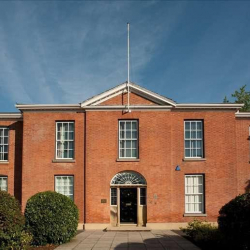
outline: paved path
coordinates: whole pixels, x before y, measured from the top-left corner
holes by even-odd
[[[56,250],[81,250],[79,249],[86,250],[126,250],[186,250],[199,250],[199,248],[181,236],[169,230],[165,231],[161,231],[143,232],[114,232],[92,231],[85,231],[78,234],[70,243],[64,244],[56,248]]]

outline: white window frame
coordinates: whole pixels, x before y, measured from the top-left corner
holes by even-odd
[[[70,160],[74,159],[75,155],[75,122],[73,121],[57,121],[56,124],[56,147],[55,158],[60,160],[61,158],[61,160],[66,159]],[[73,132],[73,139],[69,139],[69,138],[64,140],[64,141],[69,142],[73,142],[73,150],[72,148],[73,153],[73,157],[58,157],[58,145],[57,147],[58,142],[62,141],[58,139],[58,132],[61,132],[59,131],[58,130],[58,124],[60,124],[61,122],[63,128],[63,124],[67,123],[69,127],[69,124],[73,124],[74,130],[70,132]],[[68,133],[69,135],[69,131],[67,131]]]
[[[5,191],[7,192],[8,190],[8,177],[6,176],[0,176],[1,183],[0,188],[0,190]],[[2,182],[3,184],[3,180],[6,180],[6,186],[3,186]],[[5,187],[5,189],[1,188],[4,187]]]
[[[110,207],[111,206],[117,207],[118,199],[118,188],[116,187],[110,187]],[[112,190],[111,192],[112,189],[116,189],[116,197],[115,195],[116,199],[116,205],[113,205],[112,202],[112,197],[115,197],[113,196],[112,195]]]
[[[133,120],[134,119],[130,120],[119,120],[119,127],[118,131],[119,135],[118,147],[119,155],[119,159],[138,159],[139,157],[139,142],[138,137],[139,139],[138,133],[139,135],[138,126],[138,120]],[[137,156],[133,157],[132,154],[132,150],[131,153],[131,157],[123,156],[121,156],[121,151],[120,142],[123,141],[131,141],[131,150],[134,149],[136,150]],[[133,130],[134,131],[136,131],[132,129],[132,122],[135,122],[136,124],[137,137],[136,139],[131,137],[132,138],[126,138],[126,124],[127,122],[131,122],[131,134]],[[121,138],[120,134],[121,130],[120,132],[121,123],[124,123],[125,121],[125,128],[124,133],[125,137],[123,138]],[[137,146],[136,148],[132,148],[132,141],[136,141],[137,142]],[[125,147],[125,149],[124,147],[125,153],[127,148]]]
[[[204,131],[203,133],[204,128],[203,124],[204,124],[203,120],[185,120],[184,123],[184,158],[196,158],[200,159],[204,158],[204,135],[203,137]],[[196,138],[192,138],[191,135],[192,135],[191,124],[193,122],[195,122],[196,124]],[[190,123],[190,138],[186,138],[186,123]],[[197,149],[201,149],[201,156],[196,156],[191,156],[192,152],[193,149],[196,149],[196,155],[197,155]],[[201,141],[201,148],[196,147],[197,148],[192,148],[192,141],[196,141],[196,146],[197,145],[197,141]],[[185,143],[186,141],[190,141],[190,148],[186,148],[186,144]],[[191,153],[190,156],[186,156],[186,149],[189,149]],[[202,123],[201,124],[201,130],[198,130],[197,127],[197,123]],[[201,138],[197,138],[197,132],[200,131],[201,131]]]
[[[185,213],[188,214],[188,213],[193,214],[204,214],[205,210],[205,202],[204,204],[205,197],[204,180],[205,179],[203,174],[191,175],[187,174],[186,176],[185,174]],[[187,193],[187,177],[201,177],[202,179],[202,184],[197,184],[196,186],[202,186],[202,193],[196,192],[191,193]],[[201,196],[201,202],[192,202],[192,204],[202,204],[201,207],[201,211],[195,210],[191,211],[187,211],[186,206],[188,204],[190,204],[190,202],[187,202],[187,197],[190,196]],[[193,187],[195,186],[194,183],[192,183],[191,187]],[[198,187],[197,189],[199,189]]]
[[[55,192],[62,194],[66,196],[74,201],[74,176],[72,175],[56,175],[54,179],[56,180],[54,180],[55,182]],[[61,187],[65,187],[64,186],[60,186],[57,184],[57,180],[58,182],[59,178],[62,178],[65,177],[63,178],[67,177],[67,179],[72,178],[73,182],[72,187],[73,185],[73,190],[72,188],[73,193],[72,194],[68,193],[70,194],[66,194],[63,192],[59,192],[61,191],[57,188]],[[69,188],[72,185],[68,185]]]
[[[140,187],[139,190],[139,205],[142,206],[146,206],[147,204],[147,188],[145,187]],[[141,196],[141,190],[142,188],[145,189],[145,196]],[[145,204],[141,204],[141,197],[145,197]]]
[[[4,131],[3,132],[3,136],[2,137],[3,143],[0,144],[0,146],[3,146],[1,147],[0,148],[0,162],[8,162],[9,158],[9,128],[7,127],[0,127],[0,130]],[[7,152],[2,149],[3,147],[7,146]],[[4,154],[7,154],[7,160],[4,160]],[[7,137],[7,143],[8,144],[4,143],[4,138],[6,138]],[[6,130],[7,132],[7,136],[4,135],[5,133]]]

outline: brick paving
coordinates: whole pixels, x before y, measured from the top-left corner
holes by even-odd
[[[80,233],[70,242],[62,245],[56,248],[56,250],[108,250],[148,250],[201,250],[199,248],[189,241],[181,236],[172,231],[168,230],[161,231],[141,232],[114,232],[92,231],[85,231]]]

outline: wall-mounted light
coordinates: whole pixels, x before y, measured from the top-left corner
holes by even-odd
[[[180,171],[181,170],[180,166],[177,165],[175,169],[175,171]]]

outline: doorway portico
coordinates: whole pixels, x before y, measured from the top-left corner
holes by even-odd
[[[145,178],[140,174],[134,171],[124,171],[116,174],[112,179],[110,185],[110,220],[111,226],[129,225],[146,226],[147,216],[147,204],[146,193],[147,184]]]

